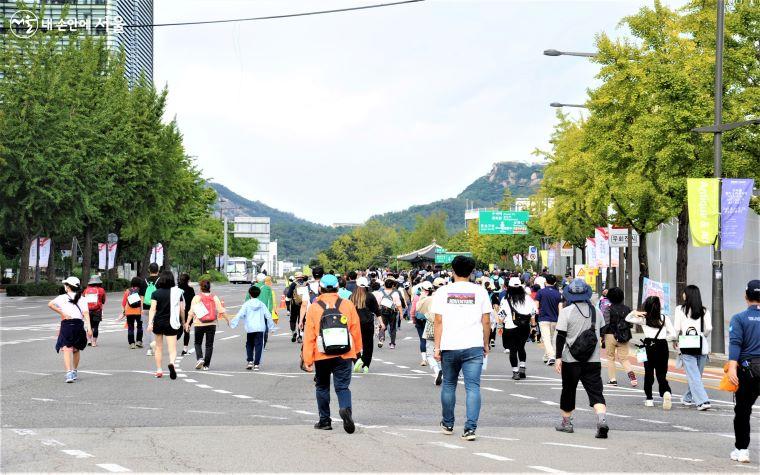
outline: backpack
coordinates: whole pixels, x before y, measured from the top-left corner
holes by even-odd
[[[625,316],[618,314],[617,309],[610,308],[610,320],[609,329],[618,343],[626,343],[632,339],[631,324],[625,320]]]
[[[380,311],[381,316],[386,317],[393,317],[396,313],[396,309],[392,297],[393,292],[390,294],[386,293],[385,289],[381,289],[382,297],[379,303]],[[390,306],[382,302],[390,301]]]
[[[599,338],[596,332],[596,312],[594,306],[589,304],[588,306],[591,313],[591,327],[578,335],[573,343],[569,348],[570,353],[577,362],[587,362],[593,354],[596,348]],[[580,309],[576,302],[574,304],[580,313]]]
[[[85,298],[88,306],[88,310],[92,312],[93,311],[101,310],[102,306],[97,289],[92,287],[89,287],[84,290],[83,295]],[[91,296],[93,296],[95,301],[90,301]]]
[[[209,323],[217,320],[217,310],[215,302],[215,294],[210,294],[206,295],[202,293],[200,295],[200,303],[207,309],[207,314],[199,319],[202,323]]]
[[[348,318],[340,312],[339,308],[343,300],[338,298],[333,308],[328,308],[327,304],[321,300],[315,302],[323,309],[320,318],[319,333],[317,341],[318,352],[328,355],[341,355],[346,353],[351,350],[351,336],[348,327]]]
[[[146,288],[144,296],[144,305],[146,305],[150,306],[150,305],[152,294],[156,289],[155,282],[153,282],[146,280],[147,287]]]
[[[133,287],[128,290],[127,299],[128,306],[131,308],[139,308],[141,305],[141,300],[139,294],[139,288]]]
[[[507,302],[511,312],[512,316],[513,323],[517,326],[530,326],[531,314],[522,314],[515,311],[509,299],[505,299]]]

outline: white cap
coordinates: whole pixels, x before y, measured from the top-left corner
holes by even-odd
[[[429,290],[433,288],[433,284],[431,282],[427,281],[423,281],[420,286],[421,286],[422,289]]]
[[[358,287],[369,288],[369,280],[365,277],[361,276],[363,277],[358,277],[356,280],[356,284]]]
[[[511,277],[508,282],[508,286],[511,287],[518,287],[522,286],[522,284],[519,278],[517,277]]]
[[[256,278],[257,282],[263,282],[265,280],[266,276],[265,274],[261,273],[259,273]]]
[[[73,276],[70,276],[63,281],[63,284],[69,285],[71,287],[79,288],[81,285],[80,281],[77,277]]]

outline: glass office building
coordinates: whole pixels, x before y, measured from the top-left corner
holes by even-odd
[[[153,78],[153,28],[149,26],[145,27],[128,27],[132,25],[151,25],[153,21],[153,0],[51,0],[47,2],[42,18],[37,18],[36,11],[20,11],[16,0],[0,0],[0,36],[9,34],[22,35],[37,34],[50,30],[81,33],[104,36],[109,47],[116,51],[124,47],[126,58],[126,75],[132,83],[143,74],[152,82]],[[26,5],[33,5],[30,0]]]

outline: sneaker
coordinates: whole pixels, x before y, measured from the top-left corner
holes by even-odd
[[[136,343],[136,347],[139,348],[143,348],[143,342],[141,341],[137,341]]]
[[[454,430],[453,426],[447,426],[442,422],[440,423],[440,427],[441,429],[443,434],[448,435],[452,435]]]
[[[253,362],[251,362],[249,361],[246,366],[246,370],[252,370],[253,368]]]
[[[462,441],[463,440],[472,441],[476,440],[477,437],[474,429],[466,429],[461,436]]]
[[[526,371],[525,367],[520,367],[519,372],[519,378],[522,379],[526,379]]]
[[[382,348],[384,343],[383,341],[378,341],[377,346],[378,348]]]
[[[75,368],[75,370],[72,370],[72,375],[74,380],[76,381],[78,378],[78,372]]]
[[[156,343],[157,342],[153,341],[149,344],[151,350],[155,351]]]
[[[170,374],[170,379],[174,380],[177,379],[177,374],[174,366],[175,365],[170,363],[169,365],[168,363],[168,367]]]
[[[202,359],[198,359],[200,360],[197,360],[195,367],[196,370],[198,370],[202,368],[204,364],[204,360]]]
[[[297,343],[302,343],[303,341],[303,340],[302,336],[298,336],[296,340]]]
[[[90,341],[88,341],[87,346],[92,346],[92,342]]]
[[[439,370],[436,376],[435,380],[435,384],[436,386],[440,386],[442,383],[443,379],[443,375],[442,370]]]
[[[670,410],[672,406],[672,396],[670,392],[666,391],[663,396],[663,407],[662,405],[663,410]]]
[[[146,356],[153,356],[153,351],[150,349],[149,348],[146,352]]]
[[[131,349],[135,349],[136,347],[137,346],[133,343],[129,345],[130,350]]]
[[[361,371],[363,367],[363,362],[361,359],[357,359],[356,363],[355,363],[353,368],[353,372],[357,373],[361,372]]]
[[[318,430],[332,430],[331,422],[329,421],[324,422],[320,421],[314,425],[314,428]]]
[[[611,380],[607,383],[608,385],[617,386],[618,384],[616,380],[615,380]]]
[[[555,358],[551,358],[547,361],[546,365],[549,366],[554,366],[556,362]]]
[[[695,403],[693,401],[687,400],[682,399],[681,402],[682,405],[686,407],[696,406],[695,405]]]
[[[297,333],[295,331],[292,335],[291,340],[291,342],[296,342],[297,337]]]
[[[709,402],[705,402],[705,403],[698,405],[697,406],[697,410],[700,411],[705,411],[709,409],[711,409],[711,405]]]
[[[209,371],[209,367],[207,366],[203,366],[202,369],[204,371]]]
[[[392,343],[390,344],[389,345],[389,349],[395,349],[396,347],[396,345]]]
[[[368,374],[369,372],[369,367],[364,366],[362,371],[364,374]]]
[[[156,371],[155,373],[155,377],[158,378],[162,378],[163,374],[163,372],[161,371]]]
[[[258,365],[254,365],[253,370],[254,371],[260,371],[260,366]],[[204,370],[207,370],[207,368],[204,368]]]
[[[428,366],[428,365],[427,361],[423,360],[420,362],[420,366],[424,367]]]
[[[629,378],[631,386],[633,387],[637,387],[638,383],[635,373],[632,371],[631,371],[627,373],[627,374]]]
[[[605,421],[601,423],[597,423],[597,431],[595,435],[595,438],[600,439],[607,439],[608,437],[609,428]]]
[[[507,349],[504,349],[503,353],[508,354],[510,353],[510,351],[507,347]]]
[[[647,407],[654,407],[654,401],[651,399],[647,399],[644,404],[646,408]]]
[[[513,371],[512,378],[514,380],[520,380],[520,373],[516,371]]]
[[[346,433],[351,434],[355,432],[355,424],[352,418],[352,413],[351,408],[345,408],[339,410],[340,417],[343,421],[343,426]]]
[[[65,383],[74,383],[75,381],[72,370],[66,373]]]
[[[736,461],[742,463],[750,463],[750,455],[748,449],[737,449],[735,448],[730,455],[731,460]]]
[[[184,356],[188,354],[188,353],[187,349],[185,349],[181,352],[181,356]]]
[[[559,432],[572,433],[574,433],[574,428],[572,423],[572,419],[565,420],[564,417],[562,421],[559,425],[555,426],[555,430]]]

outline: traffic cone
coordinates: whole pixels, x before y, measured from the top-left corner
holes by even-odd
[[[280,304],[278,308],[279,309],[286,309],[286,299],[285,295],[281,295]]]

